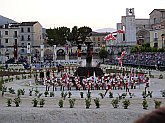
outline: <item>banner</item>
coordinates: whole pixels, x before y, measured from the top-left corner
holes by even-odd
[[[30,54],[31,52],[31,46],[29,45],[27,45],[27,53]]]
[[[56,45],[53,45],[53,60],[55,61],[57,57],[56,50]]]
[[[40,45],[41,53],[41,58],[45,57],[44,56],[44,45]]]

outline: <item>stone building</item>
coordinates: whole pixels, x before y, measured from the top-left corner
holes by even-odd
[[[150,35],[150,45],[151,47],[160,48],[165,48],[165,9],[155,9],[149,14],[150,16],[150,22],[151,26]]]
[[[125,30],[125,34],[123,34],[117,33],[117,39],[120,43],[117,45],[132,46],[133,46],[137,44],[141,44],[146,43],[150,41],[149,35],[150,33],[149,34],[150,26],[150,20],[148,19],[136,19],[135,16],[134,8],[126,8],[126,16],[122,16],[121,21],[121,23],[117,23],[117,30],[121,30],[119,29]]]
[[[0,58],[1,56],[1,62],[3,63],[8,60],[11,59],[15,60],[13,61],[19,61],[17,60],[23,59],[27,57],[27,51],[29,48],[29,56],[32,52],[33,55],[37,55],[35,56],[38,57],[40,50],[40,45],[43,44],[44,40],[43,38],[42,27],[40,23],[38,22],[24,22],[20,23],[13,23],[2,25],[0,28],[0,41],[1,53]]]

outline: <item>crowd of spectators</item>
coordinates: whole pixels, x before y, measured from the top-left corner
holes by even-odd
[[[126,54],[123,59],[123,61],[122,59],[123,65],[139,66],[157,67],[155,66],[160,67],[165,67],[165,52],[143,52],[141,53],[136,53]],[[115,65],[119,64],[117,59],[115,58],[109,60],[108,59],[107,64],[117,64]]]
[[[137,65],[152,66],[158,65],[161,66],[165,66],[165,53],[163,52],[155,52],[157,53],[151,52],[144,52],[140,53],[134,53],[126,55],[123,60],[123,64],[130,64]]]

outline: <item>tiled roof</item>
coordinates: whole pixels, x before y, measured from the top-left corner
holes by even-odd
[[[32,26],[38,22],[36,21],[34,22],[24,22],[20,23],[20,26]]]
[[[157,10],[155,11],[165,12],[165,9],[154,9],[149,15],[154,11]]]

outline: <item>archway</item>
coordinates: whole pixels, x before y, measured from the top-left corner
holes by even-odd
[[[53,59],[53,51],[49,49],[46,49],[44,52],[44,61],[52,61]]]
[[[63,49],[59,49],[58,51],[57,49],[57,59],[65,59],[65,51]]]
[[[143,30],[139,30],[137,33],[137,44],[141,44],[139,45],[146,43],[148,43],[150,40],[150,34],[148,30],[142,29]]]

